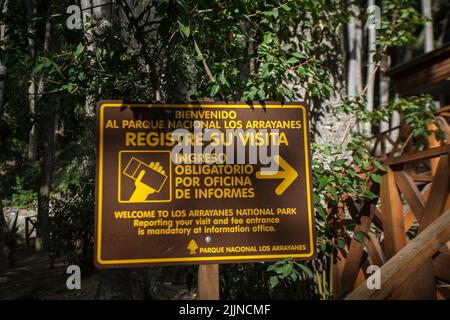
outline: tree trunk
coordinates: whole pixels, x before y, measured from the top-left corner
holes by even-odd
[[[28,105],[31,116],[32,121],[32,125],[28,136],[28,150],[27,154],[28,160],[32,161],[36,160],[37,140],[37,135],[35,122],[36,100],[36,83],[34,77],[31,77],[29,83],[27,92],[28,98]],[[33,24],[33,17],[36,16],[37,11],[36,6],[33,5],[33,0],[26,0],[26,11],[28,31],[28,50],[31,57],[35,59],[36,55],[36,51],[35,30]]]
[[[49,242],[49,209],[50,195],[53,171],[55,152],[56,128],[56,108],[59,100],[55,94],[50,94],[41,105],[41,112],[40,121],[42,130],[43,144],[41,167],[41,174],[38,193],[38,205],[37,220],[36,239],[35,246],[36,250],[47,250]],[[48,18],[45,25],[44,48],[44,53],[48,54],[51,41],[52,51],[57,51],[60,47],[60,41],[56,34],[51,40],[51,23]],[[42,77],[39,82],[38,97],[42,96],[45,84]]]
[[[5,102],[5,85],[6,67],[5,63],[1,57],[0,58],[0,134],[1,136],[2,129],[1,125],[2,125],[1,119],[3,118],[3,113]],[[7,38],[6,34],[6,30],[7,26],[5,24],[1,24],[3,25],[0,25],[0,43],[2,43],[1,48],[2,51],[6,50],[5,49],[4,42]],[[2,15],[4,16],[7,14],[8,10],[8,0],[5,0],[1,9],[2,11]],[[2,141],[0,138],[0,150]]]
[[[425,53],[432,51],[434,48],[433,21],[432,23],[432,9],[431,0],[423,0],[421,1],[422,5],[422,12],[423,16],[430,20],[426,22],[424,27]]]
[[[347,25],[348,41],[348,51],[349,57],[348,61],[347,88],[347,92],[350,97],[355,97],[362,89],[361,51],[362,47],[362,29],[361,22],[359,19],[359,7],[356,5],[352,5],[351,8],[353,15]]]
[[[373,112],[374,102],[375,80],[376,73],[373,53],[376,49],[376,35],[375,20],[368,26],[368,52],[367,75],[367,83],[366,81],[367,89],[367,97],[366,112]],[[371,135],[371,124],[368,122],[366,122],[364,130],[367,135]],[[373,8],[375,4],[375,0],[368,0],[368,6]],[[375,11],[371,14],[375,15]]]
[[[45,111],[45,116],[42,116],[43,142],[40,185],[39,183],[38,202],[37,229],[36,232],[36,250],[47,250],[49,242],[49,206],[50,194],[53,171],[55,148],[55,130],[56,122],[55,109],[56,99],[53,95],[48,98],[48,105]]]
[[[380,87],[380,108],[382,108],[388,104],[389,102],[389,78],[382,75],[380,75],[379,85]],[[389,118],[381,121],[380,126],[380,132],[384,132],[388,130],[389,130],[390,123],[390,119]],[[386,144],[383,148],[384,153],[389,153],[392,149],[392,145],[387,139],[384,140]]]
[[[0,271],[4,270],[7,265],[7,257],[6,246],[3,240],[3,235],[7,230],[7,226],[5,218],[3,212],[3,204],[2,199],[4,190],[3,189],[3,183],[0,182]],[[7,68],[2,58],[0,56],[0,150],[2,150],[3,133],[2,128],[3,115],[5,102],[5,94],[6,80],[5,80]],[[3,51],[5,47],[2,42],[7,39],[6,30],[7,26],[3,23],[0,27],[0,34],[1,50]],[[2,15],[5,16],[8,11],[8,0],[5,0],[1,9],[2,11]]]

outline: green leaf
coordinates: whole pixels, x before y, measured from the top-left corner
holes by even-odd
[[[371,179],[375,182],[377,183],[381,183],[381,176],[378,174],[373,173],[371,176]]]
[[[365,189],[364,196],[372,200],[373,199],[377,198],[378,196],[374,193],[367,189],[366,191]]]
[[[286,11],[291,11],[291,9],[288,5],[284,4],[280,6],[282,7],[281,8]]]
[[[279,14],[279,12],[277,8],[275,8],[272,10],[263,12],[263,13],[266,17],[270,17],[271,16],[275,18],[276,20]]]
[[[267,271],[274,271],[276,269],[276,265],[275,264],[271,264],[267,269]]]
[[[359,230],[354,232],[354,239],[362,245],[364,245],[365,239],[366,239],[366,235],[361,231],[360,232]]]
[[[319,215],[322,219],[324,222],[326,219],[326,215],[325,211],[323,207],[316,207],[317,209],[317,211]]]
[[[85,48],[85,46],[81,43],[79,43],[74,53],[75,56],[79,57],[83,52]]]
[[[305,265],[301,263],[296,263],[297,266],[305,272],[308,276],[312,278],[313,277],[313,273],[310,268]]]
[[[313,197],[314,201],[315,205],[316,204],[320,203],[320,199],[321,200],[319,195],[314,193]]]
[[[323,189],[328,183],[329,182],[329,178],[326,176],[321,176],[320,178],[319,187],[319,191]]]
[[[297,271],[296,270],[292,270],[294,271],[290,274],[290,278],[294,281],[296,281],[299,275]]]
[[[276,8],[272,10],[273,13],[272,14],[275,19],[277,19],[279,14],[279,12],[277,8]]]
[[[386,171],[386,169],[379,161],[375,160],[373,160],[373,163],[375,166],[376,167],[380,170],[384,172]]]
[[[190,34],[190,27],[188,25],[184,25],[182,22],[178,21],[179,27],[179,29],[182,34],[186,38],[188,38]]]
[[[74,89],[74,85],[73,83],[69,83],[64,85],[61,87],[61,90],[65,90],[70,93],[72,93],[73,87]]]
[[[338,239],[337,242],[337,246],[343,250],[344,250],[345,246],[345,242],[341,239]]]
[[[295,57],[291,57],[291,58],[287,60],[287,64],[288,64],[292,65],[297,63],[299,60],[299,59]]]
[[[292,273],[293,269],[293,264],[291,263],[287,263],[283,266],[282,271],[282,273],[283,277],[287,277],[288,276]]]
[[[270,276],[269,281],[271,288],[274,288],[279,282],[278,276],[274,275],[275,276]]]
[[[336,160],[331,162],[330,165],[333,167],[340,167],[344,165],[347,161],[346,159],[339,159],[341,160]]]
[[[186,12],[189,12],[190,10],[190,8],[187,3],[183,0],[176,0],[176,3],[182,7]]]
[[[32,75],[36,75],[37,74],[44,68],[45,64],[42,62],[37,64],[36,64],[32,71]]]
[[[265,33],[263,39],[263,43],[266,44],[270,44],[273,40],[272,34],[270,33]]]
[[[213,97],[218,93],[219,89],[219,85],[215,84],[214,84],[211,89],[210,92],[211,97]]]
[[[299,52],[296,52],[292,53],[292,55],[293,56],[299,59],[303,59],[304,57],[305,56],[301,53]]]

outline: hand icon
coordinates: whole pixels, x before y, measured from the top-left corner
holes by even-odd
[[[134,202],[144,202],[150,194],[151,194],[157,191],[142,181],[146,172],[145,170],[141,170],[138,175],[134,183],[135,185],[135,190],[132,195],[129,201]],[[159,162],[151,162],[148,167],[153,170],[162,174],[165,175],[165,170],[164,172],[163,168]]]

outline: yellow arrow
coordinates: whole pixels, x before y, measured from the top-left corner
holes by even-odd
[[[279,155],[275,155],[274,158],[275,162],[279,164],[280,168],[284,171],[277,170],[279,171],[262,171],[256,172],[256,178],[261,179],[284,179],[278,186],[275,190],[276,195],[282,195],[285,191],[292,183],[298,176],[297,171],[291,166],[281,157]]]

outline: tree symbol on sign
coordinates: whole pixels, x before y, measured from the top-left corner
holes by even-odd
[[[196,250],[198,249],[198,246],[195,240],[191,240],[188,245],[187,249],[190,250],[190,254],[196,254]]]

